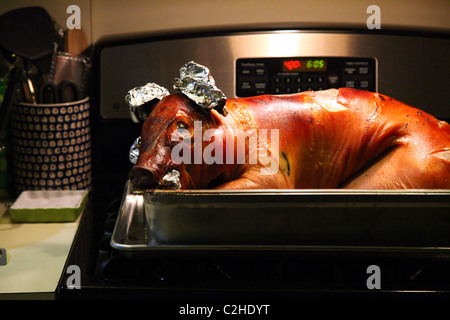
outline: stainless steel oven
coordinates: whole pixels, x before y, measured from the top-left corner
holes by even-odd
[[[450,119],[449,62],[450,43],[448,34],[412,33],[400,31],[290,29],[286,30],[242,30],[134,35],[101,39],[96,48],[94,61],[93,98],[93,115],[94,185],[89,208],[84,215],[67,264],[80,265],[82,290],[68,290],[66,283],[68,275],[61,276],[58,294],[61,299],[91,296],[180,298],[193,297],[342,297],[419,296],[440,296],[450,294],[450,241],[444,230],[450,220],[442,211],[449,206],[448,193],[436,195],[442,205],[439,214],[425,215],[433,194],[422,201],[423,211],[415,208],[413,219],[424,219],[413,223],[419,230],[421,224],[430,226],[425,243],[411,238],[396,245],[353,245],[348,242],[325,243],[316,238],[303,245],[267,244],[263,247],[231,245],[199,246],[190,247],[184,244],[152,246],[142,208],[127,210],[127,176],[131,165],[128,160],[128,151],[135,138],[140,134],[141,126],[132,122],[124,97],[129,89],[153,81],[169,89],[183,64],[192,60],[209,67],[218,85],[229,98],[265,94],[279,94],[340,87],[350,87],[382,93],[424,110],[443,120]],[[367,286],[367,268],[371,265],[381,266],[384,290],[370,290]],[[396,237],[392,225],[385,235],[385,244]],[[406,207],[415,207],[409,193]],[[377,202],[377,195],[370,195],[370,201]]]
[[[428,35],[409,33],[353,32],[337,30],[276,30],[272,31],[237,32],[204,34],[164,35],[132,38],[122,43],[106,42],[100,45],[97,52],[100,65],[99,75],[100,113],[104,119],[125,119],[129,117],[128,108],[123,97],[130,88],[149,82],[154,82],[171,89],[173,79],[178,76],[180,67],[186,62],[193,60],[210,68],[218,85],[228,97],[263,94],[290,93],[286,89],[303,90],[345,86],[377,91],[424,110],[440,118],[450,118],[450,109],[447,103],[450,99],[448,74],[450,70],[448,60],[449,42],[444,35]],[[303,67],[290,69],[285,65],[289,63],[302,63]],[[293,81],[287,84],[288,79]]]

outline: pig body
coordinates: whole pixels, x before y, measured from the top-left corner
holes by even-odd
[[[247,98],[227,99],[226,104],[227,115],[223,115],[215,110],[199,110],[195,103],[180,93],[163,98],[153,109],[142,128],[140,152],[137,162],[130,172],[130,179],[137,188],[155,188],[162,177],[171,169],[179,170],[182,189],[202,189],[207,188],[230,189],[305,189],[328,188],[371,189],[450,189],[450,125],[426,113],[381,94],[346,88],[321,91],[277,96],[267,95]],[[238,159],[239,151],[235,132],[245,135],[246,154],[244,158]],[[198,136],[201,129],[201,143],[202,161],[195,160]],[[262,135],[264,130],[265,140],[258,136],[256,148],[252,145],[252,134]],[[178,156],[186,161],[174,161],[174,149]],[[213,157],[216,161],[204,161],[205,154]],[[197,136],[195,130],[197,124]]]

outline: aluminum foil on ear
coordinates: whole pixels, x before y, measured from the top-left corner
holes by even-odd
[[[129,106],[132,120],[136,123],[146,120],[151,110],[147,103],[155,99],[160,100],[171,93],[167,89],[158,85],[154,83],[147,83],[146,85],[139,87],[134,88],[129,91],[125,98],[125,99]]]
[[[179,90],[198,105],[203,108],[210,109],[217,108],[221,113],[226,101],[226,97],[222,91],[216,87],[214,78],[211,75],[210,70],[206,67],[196,63],[193,60],[180,67],[180,78],[175,78],[173,85],[174,89]]]
[[[141,139],[141,137],[138,137],[134,142],[130,149],[129,154],[129,160],[132,164],[136,164],[138,158],[140,153],[139,154],[139,150]]]

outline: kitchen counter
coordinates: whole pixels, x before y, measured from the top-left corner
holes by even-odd
[[[0,267],[0,299],[54,299],[58,283],[60,278],[82,215],[82,213],[75,222],[61,223],[15,223],[11,219],[5,202],[0,202],[0,248],[6,248],[7,264]]]

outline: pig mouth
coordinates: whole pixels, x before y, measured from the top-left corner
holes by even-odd
[[[184,165],[178,166],[169,166],[166,172],[158,182],[155,188],[162,189],[167,189],[176,190],[192,188],[195,189],[195,185],[190,174]]]
[[[176,169],[171,168],[173,169],[169,169],[165,175],[160,179],[157,185],[158,190],[159,189],[171,189],[176,190],[181,189],[181,187],[180,172]]]
[[[158,170],[150,169],[143,166],[135,165],[130,171],[129,178],[134,188],[140,190],[153,189],[157,189],[178,190],[193,185],[191,177],[184,167],[172,166],[168,166],[166,170],[161,172]]]

